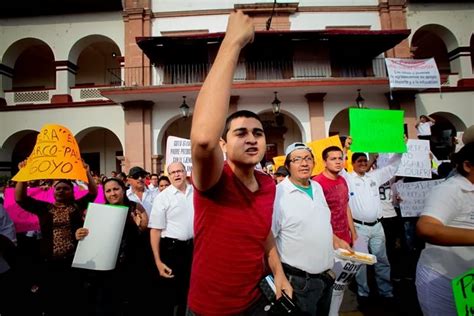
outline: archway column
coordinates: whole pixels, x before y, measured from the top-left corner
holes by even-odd
[[[12,68],[0,63],[0,106],[4,103],[3,105],[6,105],[5,96],[5,90],[10,90],[12,87],[13,70]]]
[[[327,93],[310,93],[305,95],[306,99],[307,99],[309,112],[310,121],[311,137],[311,141],[319,139],[326,138],[326,132],[324,112],[324,99]]]
[[[404,110],[404,121],[407,126],[408,138],[417,139],[417,131],[415,126],[417,119],[416,107],[415,98],[417,92],[411,91],[393,91],[392,94],[393,99],[391,98],[389,92],[385,94],[389,104],[389,108],[392,110]]]
[[[71,89],[75,82],[75,78],[78,67],[74,64],[67,60],[65,61],[56,61],[56,90],[54,95],[52,96],[51,103],[65,103],[72,102]]]
[[[125,145],[124,152],[126,159],[123,169],[126,173],[130,167],[139,166],[148,171],[152,170],[152,154],[151,131],[151,124],[152,110],[154,103],[151,101],[141,100],[124,102],[122,105],[125,115]]]
[[[472,69],[471,60],[471,56],[470,47],[463,47],[461,46],[448,53],[448,56],[450,61],[451,71],[459,74],[460,79],[465,78],[472,78],[474,77]]]

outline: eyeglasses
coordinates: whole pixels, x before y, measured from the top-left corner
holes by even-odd
[[[312,162],[315,160],[312,157],[308,156],[306,157],[296,157],[292,159],[290,159],[290,163],[291,162],[298,165],[299,164],[300,164],[304,161],[308,163]]]
[[[177,170],[173,171],[168,174],[173,175],[181,174],[185,172],[184,170]]]

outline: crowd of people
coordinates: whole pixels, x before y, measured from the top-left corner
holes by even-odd
[[[403,198],[393,191],[395,181],[412,181],[420,179],[397,179],[395,174],[401,161],[401,154],[394,154],[385,166],[377,166],[377,156],[356,152],[351,154],[348,168],[347,161],[351,138],[343,139],[343,149],[332,145],[322,152],[324,171],[313,178],[314,152],[304,143],[296,142],[286,147],[284,166],[258,168],[266,150],[265,133],[261,119],[253,112],[240,110],[227,117],[233,75],[242,49],[254,38],[252,19],[239,11],[230,15],[224,40],[196,101],[191,130],[192,176],[187,175],[185,166],[179,161],[166,166],[166,175],[150,174],[138,165],[129,169],[128,174],[115,172],[108,176],[93,176],[86,163],[88,193],[79,199],[74,197],[74,187],[84,185],[70,180],[55,180],[46,188],[54,191],[54,203],[38,201],[27,195],[27,182],[16,182],[14,192],[15,203],[39,217],[39,231],[17,233],[4,208],[0,207],[0,315],[7,315],[284,315],[290,312],[303,315],[338,315],[343,296],[335,295],[335,282],[344,278],[342,268],[347,262],[336,259],[336,250],[367,253],[377,257],[372,270],[376,286],[371,286],[365,264],[358,267],[355,279],[359,306],[362,310],[375,300],[382,301],[386,307],[395,309],[397,300],[392,286],[402,278],[416,279],[419,302],[424,315],[456,315],[450,280],[474,267],[474,148],[473,129],[465,133],[464,147],[453,156],[451,176],[433,190],[419,219],[402,218],[398,204]],[[115,268],[109,272],[72,268],[71,264],[78,242],[87,238],[91,231],[83,225],[88,202],[94,202],[100,185],[105,203],[128,208]],[[272,303],[262,292],[260,284],[270,274],[276,297]],[[435,120],[423,116],[418,125],[422,140]],[[402,251],[406,254],[410,262],[399,262]],[[285,302],[296,303],[296,311]],[[18,166],[24,169],[26,161]]]

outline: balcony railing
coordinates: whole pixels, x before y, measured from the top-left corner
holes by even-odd
[[[371,61],[358,63],[354,62],[332,62],[328,60],[275,60],[239,62],[234,77],[235,81],[261,80],[265,81],[334,78],[363,77],[387,77],[385,65],[383,58],[376,58]],[[133,67],[108,69],[108,76],[111,78],[110,85],[135,86],[160,85],[173,84],[198,84],[203,82],[211,66],[212,65],[208,63],[195,64],[173,64],[159,65],[151,67]]]

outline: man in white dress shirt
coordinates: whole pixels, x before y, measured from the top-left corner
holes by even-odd
[[[145,181],[147,173],[143,168],[136,166],[130,169],[127,178],[127,183],[130,184],[130,188],[127,190],[126,194],[129,200],[141,204],[147,212],[149,218],[154,199],[157,195],[159,191],[152,191],[147,188]]]
[[[173,315],[173,310],[177,304],[178,308],[177,315],[184,315],[186,308],[186,302],[189,285],[192,257],[193,222],[194,218],[193,195],[193,187],[186,182],[186,168],[182,163],[176,162],[168,165],[168,172],[171,185],[164,190],[155,198],[149,221],[151,247],[153,251],[155,263],[160,275],[160,293],[159,297],[161,312],[165,315]]]

